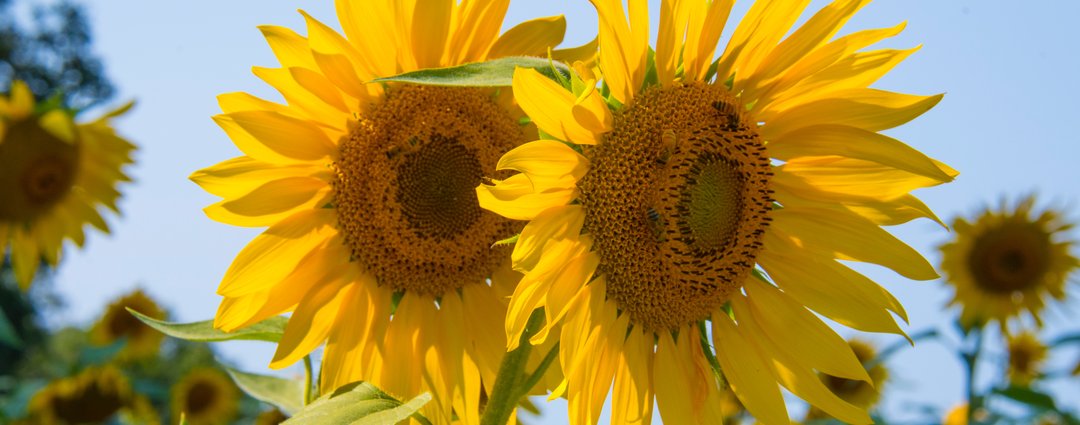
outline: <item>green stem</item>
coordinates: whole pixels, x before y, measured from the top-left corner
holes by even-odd
[[[982,402],[982,398],[976,394],[975,385],[975,377],[978,359],[983,345],[983,329],[981,326],[972,330],[975,339],[972,351],[966,353],[962,353],[962,357],[965,363],[966,377],[966,393],[967,401],[966,424],[975,424],[974,419],[975,412],[981,407]]]
[[[537,309],[532,314],[520,338],[518,348],[506,354],[503,359],[493,388],[481,419],[481,425],[505,425],[516,407],[520,399],[517,389],[518,383],[525,380],[524,372],[532,347],[528,339],[536,332],[544,318],[543,309]]]
[[[312,362],[310,356],[306,356],[303,358],[305,370],[304,402],[305,406],[309,404],[313,401],[312,383],[313,379],[313,371]]]
[[[527,395],[530,390],[542,379],[547,369],[554,361],[557,357],[561,345],[557,342],[545,356],[541,362],[531,375],[526,379],[520,383],[517,389],[518,396],[516,397],[519,399]]]

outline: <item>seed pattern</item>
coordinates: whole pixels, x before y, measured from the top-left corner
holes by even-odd
[[[523,223],[511,221],[479,208],[474,188],[481,183],[482,176],[501,176],[494,171],[499,157],[525,141],[525,134],[512,116],[494,101],[490,93],[481,89],[420,86],[396,86],[388,89],[385,100],[367,117],[362,119],[340,146],[340,154],[333,167],[338,175],[334,185],[338,224],[356,261],[375,275],[379,283],[395,290],[438,296],[467,284],[483,282],[507,257],[507,247],[492,247],[492,242],[510,237],[521,230]]]
[[[1051,254],[1050,249],[1051,245],[1050,235],[1040,228],[1027,223],[1007,223],[992,231],[986,232],[976,239],[968,259],[968,264],[977,285],[988,292],[1000,294],[1009,294],[1026,290],[1037,285],[1050,267]]]
[[[740,288],[754,266],[773,204],[769,184],[772,175],[771,162],[753,121],[746,116],[736,99],[720,86],[697,83],[669,88],[650,88],[615,116],[614,130],[587,153],[592,167],[579,183],[582,204],[586,213],[585,228],[595,238],[594,248],[601,258],[600,272],[606,275],[608,296],[637,324],[651,330],[676,329],[707,317]]]

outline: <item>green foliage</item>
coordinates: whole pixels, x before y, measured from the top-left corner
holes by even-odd
[[[269,376],[247,373],[227,368],[227,371],[241,390],[256,399],[277,407],[287,414],[292,415],[300,411],[304,406],[304,381],[292,380]]]
[[[286,425],[344,424],[357,425],[392,425],[411,417],[422,423],[429,422],[417,413],[420,408],[431,400],[432,396],[426,393],[415,398],[406,403],[402,403],[370,384],[361,381],[341,387],[333,393],[322,396],[306,407],[284,423]]]
[[[272,342],[280,341],[287,323],[288,319],[280,316],[273,317],[247,327],[228,333],[214,328],[212,320],[189,323],[174,323],[154,319],[132,310],[128,309],[134,316],[151,327],[169,336],[180,339],[197,342],[214,342],[238,340],[248,340]]]
[[[424,85],[476,87],[506,87],[512,85],[513,73],[516,68],[531,68],[556,81],[568,79],[572,73],[566,65],[545,58],[527,57],[507,57],[484,62],[473,63],[457,66],[444,68],[420,70],[374,80],[376,82],[400,82]]]
[[[114,88],[105,76],[101,60],[90,50],[92,36],[86,13],[82,6],[69,0],[33,5],[32,26],[19,22],[13,9],[17,2],[0,1],[0,80],[2,84],[0,91],[7,92],[7,83],[14,79],[25,80],[40,101],[57,94],[62,95],[64,105],[76,110],[88,108],[108,100],[114,93]]]

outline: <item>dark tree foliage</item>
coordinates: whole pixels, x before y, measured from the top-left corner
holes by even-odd
[[[14,6],[17,1],[0,0],[0,92],[7,92],[10,82],[14,79],[25,80],[40,101],[60,93],[65,106],[77,110],[85,109],[107,100],[114,94],[114,88],[105,75],[101,60],[91,52],[91,32],[83,6],[64,0],[46,5],[33,5],[32,22],[27,25],[16,18]]]

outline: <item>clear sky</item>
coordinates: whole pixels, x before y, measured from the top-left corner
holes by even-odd
[[[279,24],[305,32],[297,7],[336,27],[332,1],[194,0],[180,2],[85,0],[92,18],[96,49],[104,58],[108,74],[120,89],[116,104],[132,98],[139,100],[135,111],[116,122],[120,131],[141,146],[132,172],[138,183],[124,187],[123,220],[113,220],[113,236],[92,235],[84,252],[69,251],[56,280],[56,288],[70,304],[63,317],[51,318],[51,323],[87,323],[95,318],[108,300],[139,285],[171,310],[175,320],[192,321],[212,318],[220,299],[213,291],[235,255],[258,231],[221,225],[206,218],[200,209],[217,200],[186,179],[192,171],[238,155],[238,151],[209,118],[218,112],[215,95],[242,90],[277,101],[279,96],[250,73],[251,66],[277,66],[256,25]],[[946,221],[959,214],[970,215],[980,207],[1034,191],[1040,195],[1040,204],[1073,209],[1080,203],[1076,101],[1080,96],[1080,47],[1076,46],[1075,17],[1080,15],[1080,1],[1038,0],[1023,3],[1000,0],[878,0],[861,11],[843,32],[908,23],[906,31],[883,46],[923,48],[876,85],[881,88],[918,94],[947,93],[942,103],[923,117],[888,133],[961,171],[957,182],[916,193]],[[963,398],[961,365],[942,345],[925,342],[892,358],[892,381],[886,393],[888,416],[912,418],[915,403],[947,408]],[[910,333],[934,327],[946,328],[952,315],[941,311],[950,294],[941,281],[911,282],[887,271],[871,270],[871,275],[895,294],[906,307],[911,318]],[[531,18],[563,13],[569,21],[566,43],[577,46],[596,35],[596,16],[587,0],[518,0],[512,4],[505,27]],[[938,263],[936,247],[951,235],[927,220],[894,228],[895,233]],[[273,351],[266,344],[222,344],[223,357],[250,371],[264,371]],[[1078,330],[1076,304],[1070,309],[1050,308],[1046,336]],[[1080,400],[1080,384],[1075,382],[1054,386],[1061,399]],[[1051,363],[1061,369],[1080,355],[1073,350]],[[565,416],[556,409],[549,414],[548,423],[563,423]],[[881,344],[894,344],[899,336],[869,336]],[[751,2],[742,0],[733,16],[740,16]],[[826,3],[814,1],[811,11]],[[658,7],[650,8],[655,22]]]

